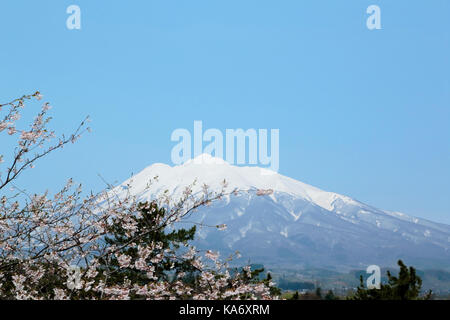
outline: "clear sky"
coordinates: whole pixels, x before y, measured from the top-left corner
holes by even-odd
[[[205,128],[280,128],[280,173],[324,189],[341,193],[383,209],[398,211],[450,224],[450,0],[394,1],[366,0],[340,1],[194,0],[190,1],[2,0],[0,6],[0,101],[5,102],[22,94],[40,90],[52,104],[53,126],[57,131],[69,133],[85,115],[91,115],[93,132],[77,143],[51,156],[21,179],[29,191],[56,190],[70,176],[88,189],[99,190],[103,185],[98,173],[111,182],[120,182],[154,162],[171,163],[171,132],[178,127],[192,130],[194,120],[202,120]],[[373,4],[380,6],[382,29],[369,31],[366,26],[366,8]],[[71,3],[81,7],[81,30],[68,30],[66,9]]]

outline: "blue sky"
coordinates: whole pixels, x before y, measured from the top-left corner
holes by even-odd
[[[52,155],[20,180],[29,191],[56,190],[70,176],[88,189],[99,190],[103,185],[98,173],[111,182],[119,182],[155,162],[170,163],[171,133],[176,128],[192,129],[194,120],[202,120],[205,128],[280,128],[280,173],[324,189],[344,194],[380,208],[398,211],[450,224],[450,2],[446,0],[416,1],[380,1],[376,0],[329,1],[141,1],[43,0],[39,1],[9,0],[0,3],[0,101],[5,102],[17,96],[39,89],[52,104],[53,126],[58,132],[70,132],[84,116],[91,115],[93,132],[76,144]],[[381,7],[382,30],[369,31],[366,27],[366,9],[371,3]],[[81,7],[82,30],[66,29],[66,8],[73,3]]]

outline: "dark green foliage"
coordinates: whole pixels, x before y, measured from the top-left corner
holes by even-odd
[[[398,262],[400,269],[398,277],[393,276],[389,271],[387,271],[388,283],[380,285],[380,289],[369,289],[365,287],[362,276],[360,276],[360,284],[355,295],[349,298],[355,300],[427,300],[431,298],[431,291],[424,296],[420,297],[420,292],[422,284],[421,277],[417,276],[415,268],[411,267],[408,268],[400,259]]]
[[[41,294],[45,297],[53,297],[53,288],[58,287],[64,286],[66,279],[60,277],[56,270],[58,270],[58,266],[54,264],[46,262],[42,262],[44,263],[40,263],[39,267],[46,270],[45,275],[36,283],[36,287],[38,287]],[[13,263],[6,267],[1,270],[1,279],[2,293],[1,300],[11,300],[17,298],[14,292],[13,276],[26,276],[26,271],[22,267],[20,261],[17,261],[17,264]],[[37,270],[37,268],[32,268],[33,272]]]
[[[157,243],[161,244],[160,249],[154,250],[147,259],[148,262],[167,249],[178,250],[181,245],[185,244],[194,239],[196,229],[195,225],[189,229],[180,229],[165,233],[165,224],[157,225],[154,221],[160,221],[166,216],[166,210],[157,206],[155,202],[140,204],[139,209],[140,215],[130,217],[137,222],[137,230],[132,237],[127,236],[127,230],[123,228],[121,223],[114,223],[109,232],[110,236],[106,237],[105,241],[110,245],[114,245],[119,248],[123,248],[119,252],[130,256],[134,262],[138,257],[138,252],[137,248],[140,244],[145,245],[149,245],[153,243]],[[148,278],[145,273],[134,268],[119,268],[119,263],[114,255],[110,260],[100,259],[101,265],[100,269],[106,269],[109,271],[108,284],[120,283],[127,279],[137,284],[142,285],[148,282]],[[186,281],[190,282],[194,282],[196,270],[189,264],[182,260],[175,261],[164,258],[160,263],[153,264],[155,268],[154,275],[158,280],[169,281],[172,273],[179,272],[186,272]]]
[[[337,300],[340,299],[336,296],[335,296],[332,290],[329,290],[325,296],[323,298],[322,294],[321,289],[320,287],[313,291],[306,292],[300,295],[298,291],[297,291],[288,299],[291,300]]]
[[[324,300],[338,300],[338,297],[335,296],[332,290],[329,290],[326,295],[325,294]]]
[[[316,296],[320,299],[322,298],[322,294],[321,289],[320,287],[317,287],[315,292]]]
[[[154,281],[162,281],[170,283],[180,280],[191,287],[194,291],[197,290],[200,272],[192,263],[194,259],[188,260],[180,258],[185,250],[184,246],[194,239],[196,229],[195,225],[188,229],[179,229],[168,231],[164,222],[167,217],[167,211],[153,202],[139,204],[139,214],[131,217],[136,223],[136,229],[133,235],[129,237],[129,233],[120,222],[113,223],[105,240],[108,245],[120,248],[119,253],[131,257],[130,267],[126,268],[120,267],[117,255],[112,255],[108,260],[100,258],[100,270],[108,271],[99,276],[105,279],[107,285],[114,285],[129,281],[134,284],[141,285],[146,285],[149,281],[147,273],[134,267],[133,263],[139,258],[138,247],[155,247],[151,244],[159,243],[159,247],[151,252],[145,262],[155,268],[153,273]],[[270,273],[265,280],[262,274],[265,268],[261,265],[254,265],[247,274],[243,268],[230,270],[230,274],[235,276],[243,283],[251,284],[264,283],[268,285],[271,281]],[[156,263],[152,262],[153,259],[168,249],[172,254],[162,255],[164,258]],[[278,288],[271,286],[269,291],[273,294],[282,294]],[[240,296],[241,300],[252,297],[247,293]],[[138,296],[131,295],[130,299],[138,299]],[[216,280],[222,275],[216,274]],[[180,296],[179,298],[184,299],[189,297]],[[230,287],[232,280],[228,280]],[[174,255],[179,258],[174,259]],[[177,276],[183,274],[181,278]]]
[[[264,282],[270,289],[270,294],[273,296],[281,296],[281,289],[275,286],[271,286],[270,284],[272,281],[272,277],[270,273],[268,273],[266,278]]]

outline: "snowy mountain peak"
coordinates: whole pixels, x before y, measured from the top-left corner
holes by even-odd
[[[182,166],[199,165],[209,164],[224,165],[228,165],[230,164],[226,161],[220,158],[211,156],[211,155],[207,153],[203,153],[196,157],[187,161]]]
[[[228,184],[230,189],[246,190],[251,189],[271,189],[277,192],[282,192],[311,202],[327,210],[333,210],[336,201],[356,204],[357,202],[348,197],[334,193],[324,191],[312,186],[282,175],[264,168],[248,166],[244,167],[232,165],[220,158],[214,157],[208,154],[202,154],[180,165],[172,167],[168,165],[159,163],[152,165],[125,182],[123,184],[131,184],[136,193],[145,196],[156,195],[155,192],[169,190],[175,197],[180,196],[181,188],[192,184],[195,180],[197,183],[193,191],[200,192],[202,184],[206,184],[213,189],[217,189],[221,188],[221,182],[225,179]],[[146,192],[143,191],[147,186],[150,179],[155,178],[153,177],[158,176],[158,181],[153,183],[152,188]]]
[[[222,235],[207,229],[200,229],[198,243],[199,247],[215,244],[220,251],[235,250],[248,253],[247,257],[260,262],[282,262],[287,265],[306,264],[321,266],[331,266],[360,267],[367,264],[394,265],[399,257],[409,258],[419,266],[450,266],[450,226],[412,217],[402,213],[381,210],[336,193],[328,192],[280,174],[257,167],[243,167],[231,165],[222,159],[203,154],[181,165],[173,166],[158,163],[150,166],[123,183],[116,191],[117,193],[130,191],[142,200],[154,199],[167,190],[174,199],[180,198],[185,187],[197,182],[193,187],[194,194],[201,191],[203,183],[213,190],[221,191],[223,179],[227,181],[229,190],[274,190],[269,196],[259,196],[252,193],[237,197],[232,196],[209,207],[200,209],[192,219],[209,225],[228,224],[228,230]],[[149,184],[157,175],[158,179]]]

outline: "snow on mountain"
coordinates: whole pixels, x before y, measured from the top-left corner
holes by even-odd
[[[410,264],[422,267],[450,268],[450,226],[433,222],[401,213],[381,210],[336,193],[324,191],[312,186],[268,170],[256,167],[239,167],[231,165],[221,159],[204,154],[181,165],[172,167],[164,164],[154,164],[118,186],[116,192],[127,192],[129,185],[132,193],[144,200],[154,199],[166,190],[175,198],[181,197],[184,188],[196,181],[193,192],[201,192],[202,184],[207,184],[212,190],[220,190],[222,181],[226,179],[229,190],[272,189],[273,193],[268,196],[257,196],[254,192],[237,197],[231,196],[208,207],[202,208],[191,217],[189,221],[202,222],[207,225],[228,224],[228,230],[220,232],[213,228],[203,228],[198,232],[197,246],[217,250],[225,254],[238,250],[243,254],[243,259],[274,266],[299,267],[317,267],[338,269],[360,267],[376,264],[383,266],[393,266],[400,257]],[[159,179],[148,187],[148,182],[157,175]]]

